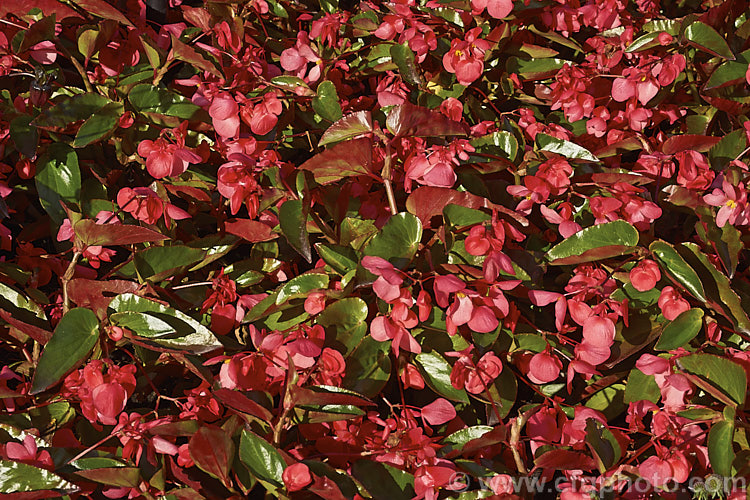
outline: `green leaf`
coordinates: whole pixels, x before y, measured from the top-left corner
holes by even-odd
[[[594,261],[626,254],[634,251],[639,239],[639,231],[626,221],[618,220],[611,222],[595,225],[582,230],[567,238],[548,251],[545,257],[553,265],[563,265]]]
[[[716,269],[705,254],[701,252],[698,246],[692,243],[682,243],[680,249],[686,249],[685,256],[690,259],[692,267],[702,276],[707,286],[711,307],[720,312],[733,321],[736,328],[745,333],[750,333],[750,319],[747,314],[738,295],[733,289],[728,277]]]
[[[247,430],[242,430],[239,452],[239,457],[243,464],[247,466],[254,477],[277,488],[284,488],[282,473],[286,467],[286,463],[275,447],[256,434]]]
[[[320,140],[319,146],[323,146],[355,137],[364,134],[373,132],[373,123],[370,111],[359,111],[347,115],[337,121],[326,130]]]
[[[704,302],[706,301],[704,289],[700,278],[693,268],[684,260],[671,244],[658,240],[650,244],[649,249],[661,265],[661,267],[675,282],[681,285],[696,298]]]
[[[79,129],[72,144],[73,148],[79,148],[101,140],[117,128],[123,109],[123,104],[119,102],[113,102],[106,105],[85,121]]]
[[[722,171],[731,161],[740,156],[747,146],[746,130],[742,129],[738,129],[726,135],[714,146],[709,150],[708,155],[712,168],[717,171]]]
[[[637,368],[633,368],[629,374],[623,400],[625,404],[646,400],[657,403],[661,397],[661,393],[653,375],[646,375]]]
[[[277,76],[271,79],[271,83],[279,87],[283,90],[295,93],[296,94],[305,96],[314,95],[314,93],[306,82],[299,77],[288,75],[284,75],[280,76]]]
[[[201,354],[215,349],[222,346],[210,330],[194,319],[183,313],[154,301],[140,297],[133,294],[127,293],[116,296],[109,304],[109,309],[116,313],[129,312],[146,313],[168,324],[175,330],[175,334],[148,339],[152,343],[157,346],[174,350],[185,350],[195,354]],[[148,337],[149,332],[146,328],[144,338]]]
[[[608,420],[614,419],[627,408],[624,402],[625,384],[621,383],[615,383],[596,392],[586,400],[585,406],[602,412]]]
[[[84,360],[96,343],[99,337],[99,322],[94,313],[90,310],[82,308],[74,308],[66,313],[56,327],[52,336],[42,352],[33,377],[30,394],[38,394],[60,381],[66,374]]]
[[[391,350],[389,342],[378,342],[370,336],[366,336],[352,353],[346,358],[346,373],[341,386],[369,397],[377,396],[389,380],[391,372],[391,361],[389,355]]]
[[[20,462],[0,459],[0,493],[5,494],[13,494],[17,495],[26,492],[30,492],[44,490],[57,490],[71,493],[77,490],[75,486],[53,472]]]
[[[327,338],[332,329],[333,334],[330,341],[327,340],[326,344],[342,352],[345,357],[351,354],[367,333],[367,325],[368,307],[364,300],[358,297],[346,297],[329,305],[316,317],[316,323],[326,328]]]
[[[141,479],[140,474],[140,469],[136,467],[126,467],[116,466],[114,467],[102,467],[94,469],[80,470],[74,474],[88,480],[103,484],[127,488],[136,488],[139,484]]]
[[[678,358],[677,365],[684,372],[695,375],[719,390],[740,406],[744,405],[747,389],[747,382],[744,369],[736,363],[725,358],[714,355],[701,353]]]
[[[406,212],[402,212],[392,216],[379,232],[363,248],[364,255],[380,257],[390,261],[395,266],[401,268],[405,267],[415,255],[422,237],[422,224],[416,216]]]
[[[128,99],[135,109],[139,112],[148,115],[153,114],[170,116],[188,120],[203,121],[210,122],[210,118],[205,110],[196,105],[186,98],[174,92],[148,84],[138,84],[131,89],[128,95]]]
[[[10,126],[10,136],[16,148],[16,150],[28,158],[33,158],[36,154],[37,146],[39,138],[38,128],[32,124],[32,117],[28,115],[20,115],[11,121]]]
[[[325,274],[311,272],[309,273],[300,275],[293,278],[279,288],[276,299],[276,305],[280,305],[295,297],[306,296],[311,291],[319,289],[327,289],[329,282],[329,277]]]
[[[181,60],[202,71],[207,72],[219,78],[223,78],[223,76],[216,66],[204,57],[192,47],[182,42],[173,34],[171,34],[172,51],[175,59]]]
[[[416,61],[414,52],[411,50],[407,44],[396,44],[390,47],[390,53],[393,61],[398,67],[399,72],[404,80],[406,82],[412,85],[420,86],[424,83]]]
[[[77,154],[72,148],[62,143],[56,142],[51,144],[38,162],[35,181],[41,204],[58,227],[67,216],[60,202],[73,203],[80,203],[81,177]]]
[[[332,267],[338,273],[343,276],[351,270],[356,269],[358,260],[355,252],[351,247],[336,245],[331,245],[318,242],[315,246],[316,250],[325,263]]]
[[[594,419],[588,418],[586,424],[586,441],[593,453],[599,467],[599,471],[603,474],[608,470],[618,463],[622,455],[622,450],[617,440],[610,430],[602,424]]]
[[[176,333],[175,327],[151,314],[133,311],[124,311],[119,313],[115,313],[109,316],[109,320],[111,324],[128,329],[140,336],[148,338],[156,338]]]
[[[733,423],[722,420],[714,424],[709,431],[708,442],[708,453],[710,463],[714,472],[723,476],[732,476],[732,463],[735,457],[735,453],[733,449],[734,427]]]
[[[383,463],[363,459],[354,463],[352,467],[352,474],[367,490],[373,499],[404,500],[410,500],[416,496],[414,488],[414,477],[410,474],[404,471]]]
[[[712,89],[737,84],[743,82],[746,77],[747,68],[750,63],[750,50],[746,50],[738,55],[736,61],[726,61],[717,67],[711,74],[704,86],[704,90]]]
[[[108,98],[96,93],[85,93],[63,98],[55,103],[57,104],[47,109],[35,119],[33,123],[38,126],[44,128],[64,128],[75,122],[88,119],[105,106],[113,102]]]
[[[491,219],[490,215],[482,211],[454,204],[447,204],[443,210],[443,214],[446,222],[454,227],[465,226],[471,226],[485,222]]]
[[[561,155],[569,159],[575,159],[586,160],[596,162],[600,160],[588,150],[572,142],[554,137],[542,133],[536,134],[536,144],[539,150],[553,153]]]
[[[325,80],[318,85],[316,97],[312,99],[312,106],[316,113],[325,119],[334,122],[342,118],[342,111],[335,85],[330,80]]]
[[[509,132],[505,131],[497,131],[490,134],[470,140],[471,145],[475,148],[477,153],[490,154],[502,157],[505,157],[511,161],[515,160],[517,155],[519,146],[516,137]]]
[[[650,49],[661,45],[658,38],[662,31],[657,31],[644,34],[636,39],[629,45],[625,51],[626,53],[630,53],[637,52]]]
[[[493,427],[485,425],[477,425],[475,426],[467,427],[459,430],[445,437],[440,443],[444,446],[440,450],[440,456],[445,456],[445,455],[455,451],[459,451],[468,443],[473,440],[479,439],[486,434],[493,431]]]
[[[726,41],[716,30],[700,21],[696,21],[685,28],[683,35],[689,44],[710,54],[734,61],[735,57]]]
[[[567,61],[555,58],[537,58],[529,60],[511,56],[508,60],[506,66],[508,73],[517,73],[522,80],[540,80],[548,78],[558,72],[563,66]]]
[[[172,246],[153,246],[139,252],[135,253],[134,258],[135,267],[141,279],[145,280],[151,278],[151,281],[158,281],[165,279],[174,275],[176,269],[183,268],[194,264],[200,261],[205,257],[206,253],[204,249],[188,247],[181,245],[176,245]]]
[[[704,310],[697,308],[693,308],[683,312],[666,326],[662,332],[660,337],[654,348],[657,350],[668,351],[684,346],[697,336],[703,324]]]
[[[303,207],[301,200],[288,200],[279,208],[279,219],[282,232],[291,246],[304,257],[307,262],[312,262],[312,256],[308,233],[306,228],[307,212]]]
[[[431,352],[424,352],[415,356],[414,361],[415,365],[419,370],[426,384],[438,394],[453,401],[468,403],[468,397],[465,389],[455,389],[451,383],[450,376],[453,367],[437,352],[433,351]]]

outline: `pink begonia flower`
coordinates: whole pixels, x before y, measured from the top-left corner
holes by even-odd
[[[615,79],[612,84],[612,98],[616,101],[623,102],[634,96],[644,107],[659,92],[659,85],[655,78],[649,73],[637,68],[630,67],[623,70],[623,77]]]
[[[703,200],[710,206],[720,207],[716,216],[716,225],[721,228],[728,223],[732,225],[736,224],[741,225],[748,225],[747,194],[744,184],[741,181],[737,187],[733,186],[725,178],[722,183],[722,189],[716,188],[709,194],[703,196]]]
[[[641,292],[645,292],[654,288],[657,282],[661,279],[661,275],[658,264],[652,260],[646,259],[637,264],[630,272],[629,276],[632,286],[637,290]]]
[[[665,286],[662,290],[658,300],[658,304],[665,318],[669,320],[673,320],[682,313],[690,309],[690,305],[680,294],[680,293],[671,286]]]
[[[448,72],[456,75],[459,84],[467,86],[479,78],[484,70],[484,56],[486,51],[490,48],[490,44],[485,40],[478,38],[482,31],[481,27],[476,27],[467,32],[464,40],[452,39],[450,48],[443,57],[443,65]]]
[[[214,97],[209,108],[209,114],[217,134],[223,139],[235,138],[239,133],[240,122],[239,111],[239,106],[233,97],[228,92],[222,92]]]
[[[489,15],[493,18],[498,19],[502,19],[508,16],[513,11],[513,0],[471,0],[472,14],[480,14],[486,8]]]
[[[454,405],[444,398],[439,398],[423,407],[421,411],[421,416],[428,424],[436,426],[446,423],[455,418],[457,414]]]
[[[473,394],[478,394],[486,390],[488,386],[499,376],[503,369],[502,361],[493,352],[487,352],[480,358],[479,362],[475,365],[470,354],[471,346],[462,352],[447,352],[446,355],[450,357],[459,357],[458,361],[453,366],[450,377],[452,386],[457,389],[464,389]]]
[[[543,351],[534,355],[530,360],[528,377],[534,384],[545,384],[553,381],[559,377],[562,369],[562,363],[557,357],[552,355],[547,351]]]
[[[293,492],[301,490],[313,481],[311,473],[307,465],[303,463],[300,462],[287,466],[282,473],[282,479],[286,488],[289,492]]]
[[[378,297],[386,302],[391,303],[400,297],[400,286],[403,282],[403,279],[392,264],[383,258],[375,256],[365,256],[362,260],[362,266],[369,271],[379,277],[373,284],[373,289]]]

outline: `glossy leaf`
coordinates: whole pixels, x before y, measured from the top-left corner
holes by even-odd
[[[314,273],[308,273],[297,276],[279,288],[276,299],[276,304],[279,305],[295,297],[304,297],[311,291],[319,289],[323,289],[328,288],[329,278],[326,274]]]
[[[419,86],[423,84],[423,80],[416,62],[414,52],[409,48],[408,44],[395,44],[390,49],[390,53],[394,63],[397,65],[399,72],[405,82],[410,83],[408,84]]]
[[[359,111],[347,115],[337,121],[326,130],[322,136],[318,145],[322,146],[352,138],[365,134],[371,133],[373,129],[373,124],[372,117],[369,111]]]
[[[29,158],[33,158],[36,154],[37,146],[39,138],[39,134],[37,128],[32,123],[32,117],[27,115],[22,115],[13,119],[10,123],[9,129],[10,133],[10,137],[14,144],[18,152]]]
[[[714,472],[728,477],[732,475],[732,464],[735,457],[735,453],[733,447],[734,425],[730,422],[722,420],[714,424],[709,431],[708,440],[708,453],[711,466]]]
[[[191,438],[189,442],[189,450],[191,458],[199,468],[215,477],[219,479],[226,485],[230,484],[229,472],[231,464],[234,458],[235,450],[234,444],[230,436],[222,428],[213,426],[202,426],[198,430]]]
[[[578,232],[559,243],[547,252],[545,257],[552,265],[565,265],[600,260],[607,258],[623,255],[634,251],[639,239],[639,233],[633,226],[624,221],[619,220],[589,227]]]
[[[366,336],[346,359],[347,366],[342,386],[346,388],[369,397],[375,397],[389,380],[391,374],[390,343],[377,341],[370,336]]]
[[[73,148],[80,148],[103,139],[110,133],[116,129],[123,111],[123,104],[113,102],[106,105],[99,110],[86,120],[80,127],[72,144]]]
[[[741,366],[725,358],[710,354],[694,354],[677,359],[677,365],[680,369],[688,373],[699,376],[702,380],[716,388],[740,406],[744,405],[747,389],[747,382],[744,370]]]
[[[657,350],[669,351],[684,346],[697,336],[702,327],[704,313],[702,309],[692,308],[682,313],[665,327],[657,343],[654,348]]]
[[[536,144],[539,150],[558,154],[569,159],[578,159],[596,162],[599,159],[586,149],[572,142],[554,137],[541,133],[536,135]]]
[[[279,219],[282,232],[291,246],[305,258],[308,262],[312,261],[311,249],[309,241],[309,237],[306,226],[307,215],[307,211],[303,209],[301,200],[288,200],[283,204],[279,210]]]
[[[81,477],[87,480],[112,486],[127,488],[136,488],[139,484],[141,480],[140,473],[140,469],[136,467],[123,467],[117,466],[115,467],[103,467],[77,471],[76,475]]]
[[[102,0],[74,0],[72,1],[86,12],[105,19],[110,19],[129,26],[133,26],[131,22],[118,10],[110,4]]]
[[[212,62],[209,61],[193,48],[182,42],[173,34],[171,34],[171,39],[172,49],[175,59],[181,60],[200,70],[211,74],[221,79],[223,76]]]
[[[439,137],[448,136],[467,135],[468,129],[464,124],[451,120],[437,111],[406,103],[394,107],[389,113],[386,124],[389,131],[397,136]]]
[[[87,119],[113,101],[97,93],[83,93],[62,99],[55,105],[45,110],[43,113],[36,117],[33,123],[39,127],[46,128],[64,128],[73,123]]]
[[[277,488],[282,488],[284,483],[282,477],[283,470],[286,468],[286,464],[276,448],[258,435],[248,430],[243,430],[241,437],[239,451],[239,457],[243,464],[247,466],[253,476]]]
[[[331,338],[331,346],[341,351],[344,356],[351,354],[367,333],[367,325],[368,307],[364,300],[358,297],[347,297],[328,305],[316,318],[316,323],[326,328],[326,332],[332,331],[332,335],[326,335]]]
[[[312,106],[316,113],[325,119],[332,122],[336,122],[341,119],[343,114],[339,102],[339,98],[334,83],[328,80],[325,80],[318,85],[316,92],[317,96],[312,101]]]
[[[372,174],[372,140],[367,137],[349,140],[335,145],[316,155],[302,164],[299,168],[312,172],[316,182],[323,185],[338,181],[346,177]]]
[[[425,382],[438,394],[453,401],[464,402],[468,402],[467,392],[463,389],[455,389],[451,383],[450,376],[453,367],[438,353],[433,351],[431,352],[424,352],[416,355],[414,359],[415,365],[419,370]]]
[[[119,224],[97,224],[93,220],[85,219],[76,223],[74,228],[77,237],[85,246],[97,246],[126,245],[150,242],[162,241],[170,238],[160,233],[140,226]]]
[[[422,224],[413,214],[402,212],[391,217],[378,233],[366,244],[362,251],[364,255],[380,257],[390,261],[397,267],[404,267],[415,255],[422,237]]]
[[[706,298],[701,279],[695,271],[669,243],[660,240],[656,240],[648,248],[661,265],[661,268],[676,282],[681,285],[695,297],[700,300],[705,302]]]
[[[131,89],[128,95],[128,99],[135,109],[141,113],[173,116],[181,119],[192,120],[200,120],[209,121],[207,113],[189,100],[178,94],[165,89],[155,87],[149,84],[138,84]]]
[[[351,270],[356,269],[357,263],[357,257],[352,248],[338,245],[329,245],[318,243],[315,248],[321,258],[339,274],[344,275]]]
[[[143,280],[151,278],[153,280],[168,278],[175,274],[174,270],[190,266],[202,260],[206,255],[205,250],[198,248],[193,248],[181,245],[176,245],[172,246],[152,246],[134,255],[134,263],[139,277]]]
[[[683,35],[689,44],[699,49],[716,56],[731,60],[736,59],[725,39],[710,26],[700,21],[696,21],[685,28]]]
[[[30,391],[31,394],[37,394],[56,384],[71,370],[83,362],[96,343],[99,338],[99,322],[93,312],[87,309],[76,308],[71,310],[61,319],[42,352],[35,370]]]
[[[188,351],[197,354],[208,352],[222,345],[215,337],[211,331],[199,322],[183,313],[154,301],[128,293],[117,296],[110,302],[109,309],[116,313],[128,312],[145,313],[156,318],[169,325],[175,330],[176,334],[149,339],[160,347],[171,349]],[[143,331],[148,334],[148,330]]]
[[[53,472],[27,464],[16,461],[0,459],[0,493],[5,494],[13,494],[18,495],[24,492],[31,492],[43,490],[58,490],[71,493],[76,490],[75,486],[69,482]]]
[[[72,203],[80,202],[81,184],[81,174],[77,154],[73,149],[62,143],[52,143],[38,161],[35,182],[41,204],[58,227],[67,216],[59,202]]]
[[[378,498],[394,500],[410,500],[415,496],[414,485],[414,478],[411,474],[386,464],[368,460],[359,460],[352,465],[352,474],[365,488],[373,498]]]

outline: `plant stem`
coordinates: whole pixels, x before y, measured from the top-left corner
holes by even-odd
[[[70,305],[69,297],[68,292],[68,286],[69,282],[72,278],[75,272],[75,267],[78,261],[82,254],[81,250],[76,250],[71,261],[62,278],[63,309],[63,316],[69,311]]]
[[[398,210],[396,205],[394,191],[391,182],[391,158],[392,154],[390,141],[385,141],[385,153],[384,164],[382,172],[382,177],[387,197],[391,215],[397,214]]]

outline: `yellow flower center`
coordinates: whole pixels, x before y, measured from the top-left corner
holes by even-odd
[[[645,82],[647,80],[648,76],[645,74],[644,73],[641,77],[641,82]]]
[[[734,209],[737,205],[736,201],[730,199],[726,201],[725,205],[732,209]]]
[[[463,55],[463,51],[460,50],[460,49],[455,51],[455,55],[458,57],[461,57]]]
[[[457,292],[456,295],[458,298],[462,298],[466,297],[466,294],[462,292]]]

